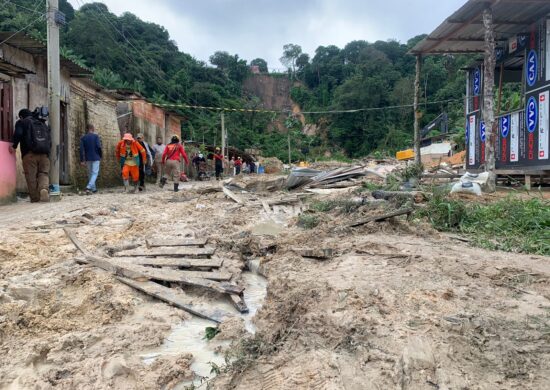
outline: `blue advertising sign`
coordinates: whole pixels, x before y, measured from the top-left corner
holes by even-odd
[[[478,96],[480,93],[481,80],[481,76],[479,68],[478,68],[474,71],[473,90],[474,96]]]
[[[537,103],[534,97],[532,95],[528,100],[525,112],[526,112],[526,125],[527,129],[531,134],[535,131],[537,124],[538,116],[538,112]]]
[[[506,115],[502,117],[500,122],[501,132],[502,138],[507,138],[509,133],[510,127],[510,116],[508,115]]]
[[[480,124],[480,136],[481,142],[485,142],[486,136],[486,127],[484,121],[481,121]]]
[[[527,83],[530,87],[534,86],[537,80],[537,71],[538,63],[537,54],[536,52],[533,48],[529,53],[527,57],[526,72],[526,79]]]

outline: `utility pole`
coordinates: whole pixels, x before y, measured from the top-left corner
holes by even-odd
[[[224,158],[223,165],[225,165],[225,151],[226,153],[225,146],[226,135],[225,132],[225,121],[224,112],[222,112],[221,115],[221,149],[222,155]]]
[[[50,196],[56,197],[60,196],[59,176],[60,172],[60,100],[61,93],[60,82],[60,64],[59,41],[59,27],[56,22],[56,16],[58,12],[58,0],[46,0],[47,4],[47,59],[48,81],[49,109],[49,123],[51,130],[51,136],[52,144],[50,154]]]
[[[414,144],[415,164],[421,164],[421,153],[420,149],[421,141],[421,136],[420,131],[419,122],[421,115],[419,108],[420,88],[421,60],[422,61],[420,53],[416,57],[416,72],[414,86],[414,104],[413,102],[414,110]]]

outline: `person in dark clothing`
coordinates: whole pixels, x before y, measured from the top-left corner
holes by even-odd
[[[31,134],[33,127],[33,123],[32,112],[27,109],[23,109],[18,112],[19,120],[15,123],[15,128],[12,145],[8,148],[12,154],[16,152],[17,147],[21,144],[21,152],[23,168],[31,202],[49,202],[49,174],[50,166],[49,153],[36,153],[32,151]]]
[[[81,165],[86,166],[88,171],[88,183],[86,187],[86,193],[88,194],[97,192],[96,181],[98,177],[100,165],[100,161],[102,157],[102,149],[100,137],[95,132],[95,127],[91,124],[86,125],[87,134],[82,137],[80,141],[80,159]]]
[[[250,172],[251,174],[256,172],[256,165],[254,160],[251,160],[250,163]]]
[[[219,147],[217,147],[216,150],[215,154],[213,156],[215,164],[215,175],[217,180],[221,180],[221,175],[223,172],[223,164],[224,156],[222,155]]]
[[[147,156],[147,162],[144,164],[142,159],[140,159],[139,168],[139,191],[145,190],[145,174],[151,170],[150,165],[153,160],[151,149],[148,144],[144,139],[144,135],[140,132],[136,137],[137,142],[145,149]]]

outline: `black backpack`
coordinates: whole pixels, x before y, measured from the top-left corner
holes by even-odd
[[[42,121],[34,117],[30,117],[30,124],[29,128],[30,132],[29,137],[29,148],[31,152],[38,154],[49,154],[51,147],[51,135],[49,127]]]

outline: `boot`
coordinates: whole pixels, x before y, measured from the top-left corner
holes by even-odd
[[[179,185],[178,183],[174,183],[174,192],[178,192],[179,190]]]
[[[136,193],[138,188],[139,184],[140,183],[136,182],[133,184],[133,188],[131,192],[132,193]]]
[[[124,181],[125,192],[129,192],[129,180],[124,180],[123,183]]]
[[[164,177],[163,176],[160,180],[159,186],[161,187],[159,188],[163,188],[167,181],[168,180]]]

